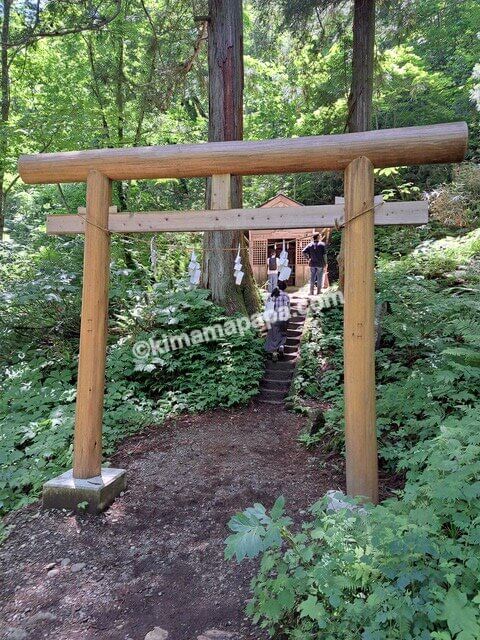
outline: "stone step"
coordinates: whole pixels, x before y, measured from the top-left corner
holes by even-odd
[[[291,344],[295,343],[296,344],[300,344],[301,336],[301,334],[295,335],[293,335],[288,332],[287,333],[287,344]]]
[[[292,314],[287,326],[287,337],[284,355],[275,362],[271,360],[267,360],[264,377],[261,382],[260,391],[258,398],[259,402],[282,407],[285,399],[288,395],[292,381],[298,353],[301,338],[306,317],[306,308],[301,299],[296,300],[292,298],[291,303]]]
[[[287,336],[296,337],[300,338],[303,332],[303,327],[293,326],[292,327],[288,326],[287,327]]]
[[[278,383],[286,385],[290,385],[292,381],[293,377],[293,370],[291,375],[288,371],[280,371],[270,375],[268,372],[262,380],[261,383]],[[280,375],[285,372],[284,376]]]
[[[274,381],[263,379],[261,382],[261,390],[273,390],[283,392],[285,393],[289,391],[291,381],[290,379],[284,380]]]
[[[259,402],[269,404],[283,406],[284,402],[283,398],[279,400],[267,398],[266,397],[258,396],[258,398]]]
[[[295,362],[293,362],[298,354],[298,347],[290,345],[285,346],[283,355],[278,354],[278,360],[275,362],[273,359],[268,361],[273,364],[286,363],[290,364],[293,368]]]
[[[288,394],[288,390],[279,390],[265,389],[261,389],[259,396],[259,398],[263,398],[275,400],[281,400],[285,398]]]
[[[265,369],[264,377],[270,379],[283,379],[290,378],[293,376],[295,368],[295,363],[290,360],[285,359],[285,357],[275,363],[276,362],[269,362]]]
[[[294,309],[292,309],[291,312],[290,319],[296,319],[300,320],[305,321],[306,317],[306,314],[305,314],[298,312]]]
[[[269,375],[273,372],[277,372],[280,371],[285,370],[293,372],[294,367],[294,363],[290,361],[285,360],[281,360],[274,362],[269,360],[267,361],[266,370]]]
[[[290,296],[290,305],[300,306],[304,308],[305,310],[309,305],[309,303],[305,304],[305,299],[294,296]]]
[[[295,306],[296,305],[291,305],[290,308],[291,314],[292,316],[305,318],[307,316],[307,312],[304,308]]]
[[[270,389],[262,388],[261,391],[260,396],[267,396],[272,398],[273,399],[277,399],[285,397],[287,395],[288,389]]]
[[[291,316],[289,320],[288,325],[290,326],[301,327],[303,326],[305,322],[305,318],[301,316]]]
[[[287,336],[289,331],[293,331],[297,332],[297,336],[300,338],[303,332],[303,324],[293,323],[289,323],[287,326]]]

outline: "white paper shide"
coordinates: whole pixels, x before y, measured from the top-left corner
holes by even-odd
[[[285,281],[289,279],[292,271],[288,265],[289,261],[288,257],[288,253],[285,246],[285,241],[284,239],[282,250],[279,257],[279,274],[278,279],[281,281]]]
[[[234,273],[235,281],[236,285],[240,285],[242,282],[244,275],[240,252],[240,244],[239,244],[237,253],[234,264]]]
[[[189,278],[191,285],[198,285],[200,281],[201,272],[200,265],[198,261],[194,250],[192,250],[190,261],[188,266]]]

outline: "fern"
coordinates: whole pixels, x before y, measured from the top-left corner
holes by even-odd
[[[480,385],[480,341],[479,264],[475,257],[480,249],[479,232],[475,231],[466,237],[427,243],[417,252],[395,262],[380,261],[377,273],[378,301],[389,302],[389,309],[382,326],[382,348],[376,353],[379,451],[382,458],[395,468],[403,465],[416,445],[436,436],[444,419],[451,416],[460,418],[466,411],[478,405],[478,389]],[[316,365],[323,370],[320,380],[320,396],[331,405],[326,412],[326,446],[343,450],[343,400],[342,309],[314,312],[311,331],[301,353],[305,360],[302,370],[302,385],[295,390],[299,397],[306,394]],[[450,258],[464,265],[462,272],[463,289],[453,291],[449,283],[449,271],[442,272],[440,280],[432,280],[429,276],[439,263],[438,251],[443,244],[447,244]]]

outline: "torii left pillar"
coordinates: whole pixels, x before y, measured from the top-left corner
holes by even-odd
[[[108,232],[108,218],[111,199],[111,180],[98,171],[92,169],[87,176],[87,197],[81,325],[75,425],[73,469],[46,483],[43,492],[43,505],[47,508],[64,508],[75,511],[81,507],[89,512],[96,513],[106,508],[125,487],[125,471],[121,469],[102,468],[102,430],[105,380],[105,367],[108,327],[108,301],[110,258],[110,236]]]

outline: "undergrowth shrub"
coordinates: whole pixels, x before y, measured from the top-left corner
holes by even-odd
[[[123,375],[138,380],[144,390],[153,398],[169,397],[179,410],[198,411],[216,407],[229,407],[240,402],[245,402],[258,393],[259,384],[263,373],[263,343],[254,329],[250,328],[240,332],[229,331],[225,329],[237,318],[226,315],[225,311],[209,300],[209,291],[193,289],[180,282],[172,288],[158,282],[153,288],[148,297],[137,300],[137,305],[127,314],[117,320],[131,337],[120,348],[129,360],[130,370],[124,371]],[[133,344],[138,341],[152,342],[157,340],[161,345],[164,338],[201,332],[206,327],[221,328],[211,333],[208,340],[159,354],[152,353],[144,360],[137,362],[131,357]]]
[[[299,530],[284,513],[283,501],[279,499],[270,513],[257,504],[230,520],[231,536],[227,539],[226,556],[240,561],[261,554],[261,567],[252,584],[253,596],[247,608],[249,615],[272,635],[303,640],[358,638],[365,640],[477,640],[480,636],[480,400],[478,390],[480,386],[480,231],[476,230],[462,237],[423,241],[415,251],[397,261],[380,260],[377,273],[378,301],[389,306],[382,322],[382,344],[376,357],[379,454],[391,469],[405,474],[406,484],[397,496],[375,507],[329,511],[326,498],[315,504]],[[313,311],[306,343],[300,349],[305,362],[295,388],[297,400],[311,398],[310,390],[320,388],[322,402],[328,402],[324,427],[314,437],[326,448],[343,449],[343,399],[342,308]]]
[[[480,213],[480,167],[473,163],[462,163],[456,167],[453,181],[445,184],[436,189],[428,195],[430,213],[433,219],[445,224],[460,226],[471,225],[478,220]]]
[[[45,481],[66,470],[71,464],[76,388],[76,359],[64,364],[48,362],[47,354],[36,353],[35,355],[27,353],[22,361],[5,369],[0,380],[0,514],[29,503],[37,497]],[[136,431],[156,418],[153,404],[141,390],[138,384],[111,379],[107,365],[103,430],[103,451],[105,456],[111,455],[116,444],[123,438]]]
[[[329,511],[326,498],[318,502],[310,509],[310,517],[298,531],[284,514],[283,500],[278,500],[270,514],[259,504],[230,519],[229,526],[233,533],[226,541],[226,558],[236,557],[239,561],[262,554],[260,569],[252,584],[253,596],[247,608],[249,615],[270,633],[303,640],[359,638],[363,640],[411,640],[421,638],[443,640],[477,640],[480,635],[480,481],[480,422],[476,412],[470,411],[462,420],[446,419],[438,436],[416,446],[413,451],[406,486],[401,498],[390,498],[381,505],[360,510]]]
[[[382,345],[376,354],[377,398],[377,426],[379,438],[379,454],[394,469],[416,443],[435,435],[443,419],[452,415],[462,418],[464,411],[478,403],[478,389],[480,385],[480,306],[478,300],[480,280],[480,265],[476,258],[480,253],[480,231],[476,230],[463,237],[424,243],[408,256],[397,261],[380,261],[376,276],[378,290],[377,301],[388,305],[389,311],[382,319]],[[328,403],[325,429],[315,436],[330,447],[342,450],[343,443],[343,308],[337,308],[313,311],[311,342],[302,346],[301,353],[320,354],[316,363],[310,362],[295,391],[298,397],[308,397],[307,389],[314,384],[320,386],[322,400]]]
[[[252,329],[167,354],[161,358],[138,363],[131,349],[138,340],[156,339],[165,334],[186,332],[226,321],[225,311],[208,300],[208,291],[192,289],[183,282],[171,286],[157,284],[149,291],[133,286],[124,289],[125,309],[110,319],[111,336],[107,356],[103,435],[103,456],[109,457],[120,440],[149,424],[160,424],[167,417],[182,411],[198,411],[220,406],[225,407],[248,400],[257,392],[263,369],[262,343]],[[36,499],[45,480],[67,469],[71,464],[77,361],[77,342],[57,325],[70,298],[74,309],[77,303],[68,277],[65,286],[52,289],[52,311],[44,317],[48,326],[42,339],[35,331],[28,342],[23,332],[12,334],[12,322],[6,322],[1,334],[10,338],[9,360],[0,366],[0,514]],[[12,316],[15,324],[35,301],[34,293],[29,289],[26,300],[15,301]],[[38,292],[39,299],[50,291],[46,275],[42,281],[46,283]],[[42,321],[42,307],[28,315]],[[8,301],[5,292],[3,303],[6,310]]]

